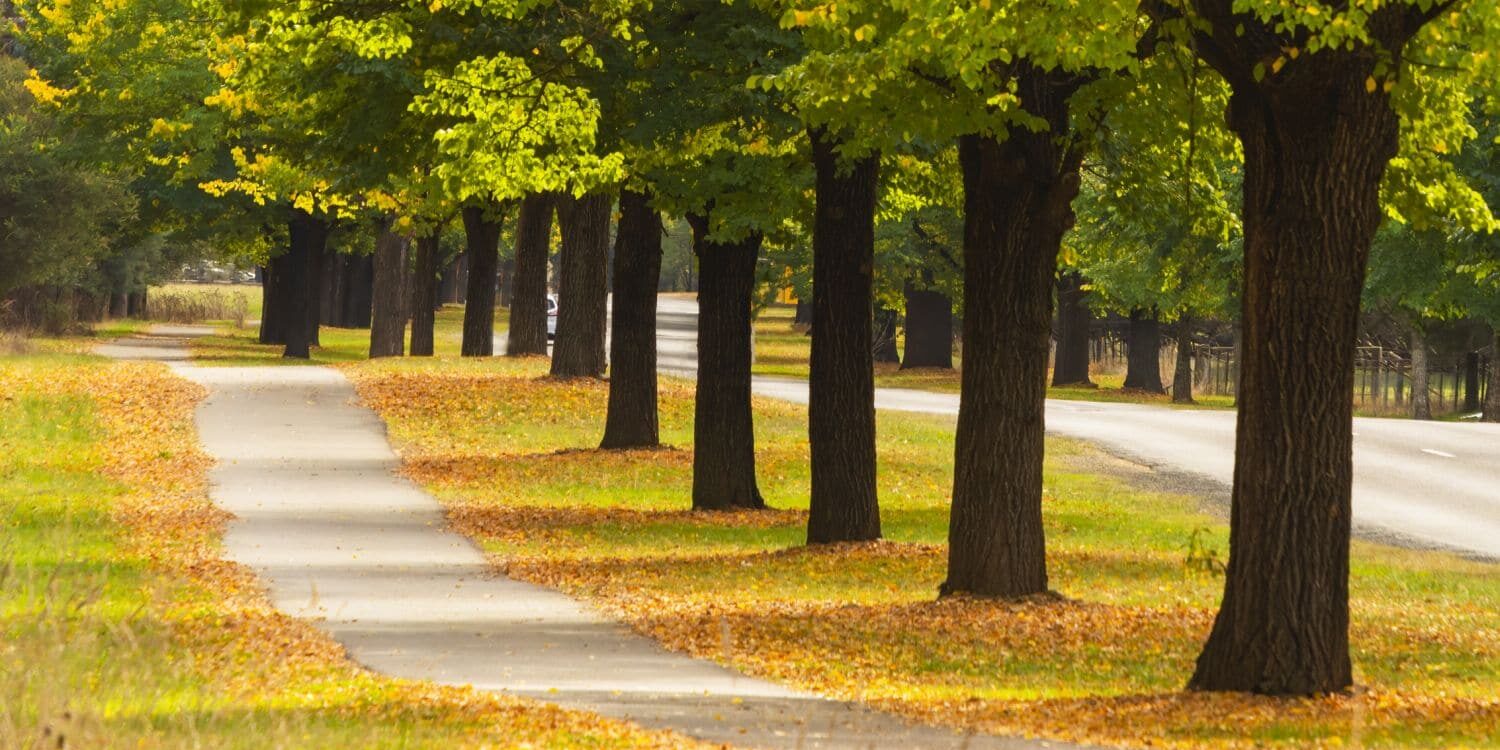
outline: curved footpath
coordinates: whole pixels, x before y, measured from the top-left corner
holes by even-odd
[[[168,361],[179,374],[210,389],[196,416],[201,443],[218,462],[211,476],[213,501],[235,515],[224,540],[226,556],[257,571],[280,610],[316,620],[360,663],[381,673],[522,695],[744,748],[940,748],[1005,749],[1069,747],[1060,743],[976,735],[910,725],[900,718],[850,703],[829,700],[745,676],[709,662],[670,652],[559,592],[499,576],[470,541],[448,529],[439,503],[394,472],[399,464],[376,414],[356,403],[352,385],[336,370],[324,367],[189,367],[186,337],[209,333],[205,328],[163,326],[147,335],[100,346],[106,357]]]

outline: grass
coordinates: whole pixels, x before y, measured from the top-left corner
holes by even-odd
[[[170,282],[152,287],[148,290],[148,302],[155,295],[165,295],[179,297],[195,297],[210,295],[229,298],[235,302],[233,306],[243,310],[245,320],[257,320],[261,318],[263,297],[261,284],[233,284],[186,282]],[[232,318],[225,318],[216,322],[228,322]]]
[[[601,381],[544,378],[545,361],[369,361],[346,368],[365,400],[383,415],[409,474],[445,502],[454,527],[474,537],[508,574],[582,596],[674,649],[717,660],[775,680],[888,708],[922,720],[967,728],[1138,747],[1494,747],[1500,739],[1500,577],[1495,566],[1438,554],[1355,544],[1352,581],[1352,641],[1360,692],[1346,696],[1290,700],[1181,693],[1212,620],[1223,584],[1204,561],[1222,560],[1228,530],[1194,498],[1142,491],[1096,473],[1100,455],[1076,442],[1049,440],[1045,509],[1052,586],[1068,599],[1051,605],[934,599],[944,572],[953,429],[952,419],[883,413],[879,417],[880,486],[886,542],[815,549],[802,546],[809,479],[804,409],[786,403],[756,401],[757,459],[761,486],[775,512],[723,514],[690,513],[692,383],[664,380],[660,423],[670,450],[596,452],[608,389]]]
[[[0,358],[0,703],[0,748],[113,747],[313,748],[508,747],[612,748],[688,746],[674,737],[530,701],[375,676],[351,665],[339,647],[309,625],[274,611],[248,571],[218,558],[225,518],[205,498],[207,460],[196,448],[191,413],[202,392],[156,365],[110,363],[79,355],[27,354]]]
[[[772,305],[762,310],[754,325],[756,339],[754,373],[760,375],[808,378],[811,340],[803,331],[793,327],[795,307],[788,305]],[[1195,405],[1174,405],[1169,395],[1123,389],[1124,374],[1096,371],[1090,375],[1098,387],[1052,387],[1048,389],[1048,398],[1088,401],[1146,403],[1204,408],[1234,408],[1233,396],[1198,394]],[[877,363],[875,370],[876,387],[903,388],[958,394],[960,388],[960,373],[958,369],[948,370],[924,368],[903,371],[896,363]],[[961,365],[961,357],[954,355],[955,369]],[[904,345],[904,338],[898,334],[897,347]]]
[[[310,360],[288,359],[282,356],[284,346],[258,344],[258,328],[240,328],[220,325],[213,336],[194,339],[191,343],[194,358],[202,364],[231,366],[331,364],[364,360],[368,358],[370,335],[369,329],[347,329],[324,326],[320,328],[320,345],[312,348]],[[458,355],[461,346],[464,307],[446,304],[436,315],[434,327],[434,349],[437,356]],[[501,333],[508,324],[508,308],[495,309],[495,330]],[[408,327],[407,338],[409,347],[410,331]]]

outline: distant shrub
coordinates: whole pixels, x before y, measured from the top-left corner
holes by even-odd
[[[0,331],[0,356],[25,354],[30,351],[30,346],[26,339],[21,333],[14,331]]]

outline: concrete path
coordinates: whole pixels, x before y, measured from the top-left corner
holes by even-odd
[[[483,555],[465,538],[448,530],[439,503],[393,472],[398,464],[376,414],[356,404],[351,384],[336,370],[320,367],[203,368],[184,365],[185,339],[162,336],[135,337],[99,348],[110,356],[171,361],[178,373],[210,389],[196,416],[201,442],[218,463],[212,474],[212,498],[235,516],[225,537],[226,556],[257,571],[280,610],[316,620],[364,666],[391,675],[514,693],[744,748],[1039,748],[1065,745],[990,736],[962,736],[947,730],[912,726],[891,715],[802,693],[666,650],[560,593],[493,574]],[[204,332],[178,328],[158,332],[178,337]]]

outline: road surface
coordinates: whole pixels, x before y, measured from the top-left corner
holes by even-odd
[[[1354,420],[1355,445],[1354,520],[1360,532],[1412,545],[1450,549],[1475,557],[1500,560],[1500,424],[1461,423],[1359,418]],[[1155,468],[1202,479],[1207,487],[1224,488],[1233,480],[1235,413],[1229,410],[1182,409],[1156,405],[1047,400],[1047,432],[1087,440],[1120,457]],[[658,322],[659,361],[662,372],[691,377],[696,371],[696,300],[665,295],[659,299]],[[876,407],[885,410],[957,415],[957,395],[880,387],[876,392]],[[806,380],[756,376],[753,387],[757,394],[803,403],[809,399]]]

